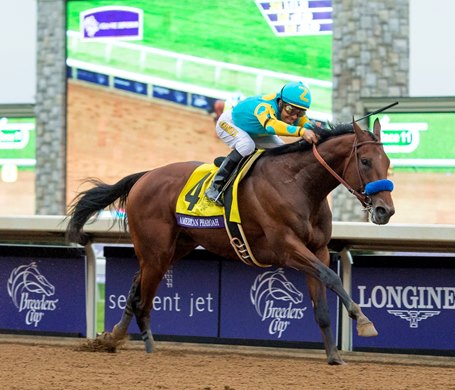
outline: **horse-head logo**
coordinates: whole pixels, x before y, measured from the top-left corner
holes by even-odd
[[[303,301],[303,295],[285,276],[283,267],[276,269],[278,270],[265,272],[257,276],[250,290],[250,298],[258,314],[263,317],[266,301],[271,299],[281,301],[290,302],[297,305]]]
[[[19,308],[20,299],[22,292],[29,292],[38,294],[42,294],[48,297],[55,294],[55,287],[47,280],[45,276],[41,274],[36,263],[33,262],[28,265],[23,265],[13,269],[8,279],[7,286],[8,293],[12,300],[15,306]]]

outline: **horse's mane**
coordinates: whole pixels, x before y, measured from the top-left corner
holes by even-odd
[[[311,128],[319,137],[318,145],[333,137],[341,136],[341,135],[354,133],[354,131],[352,123],[343,123],[335,124],[329,123],[327,128],[322,128],[321,126],[315,125]],[[302,139],[298,140],[298,141],[273,148],[267,149],[263,155],[279,155],[294,152],[307,150],[311,149],[312,145]],[[370,134],[374,136],[371,132]]]

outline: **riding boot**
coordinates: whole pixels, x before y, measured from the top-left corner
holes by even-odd
[[[241,160],[242,156],[239,152],[234,149],[224,160],[218,170],[210,186],[206,191],[205,194],[208,199],[216,203],[217,205],[222,206],[223,202],[221,198],[221,193],[224,186],[228,180],[230,176]]]

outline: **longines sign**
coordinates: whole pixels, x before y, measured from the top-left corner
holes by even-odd
[[[427,267],[436,261],[431,257],[426,258],[427,268],[410,268],[398,257],[390,256],[390,267],[353,267],[353,297],[359,304],[368,317],[373,320],[379,332],[379,336],[375,338],[365,339],[354,336],[353,342],[354,348],[358,347],[389,348],[443,350],[455,350],[455,338],[452,333],[455,328],[455,268]],[[408,265],[412,265],[412,259],[407,258]]]

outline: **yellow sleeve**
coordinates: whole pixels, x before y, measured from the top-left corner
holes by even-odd
[[[284,122],[277,119],[276,114],[272,107],[268,104],[263,104],[258,105],[255,110],[255,115],[266,131],[267,133],[272,134],[283,136],[290,136],[301,137],[304,132],[303,124],[309,120],[305,116],[301,117],[297,125],[290,125]],[[300,123],[303,119],[304,121],[301,126]]]

